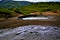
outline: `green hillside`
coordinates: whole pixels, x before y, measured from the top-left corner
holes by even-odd
[[[17,14],[21,14],[26,15],[33,12],[42,12],[49,11],[53,11],[60,10],[60,2],[42,2],[38,3],[32,3],[29,5],[20,7],[18,6],[21,4],[17,3],[17,5],[18,7],[14,7],[17,6],[15,4],[15,6],[12,4],[14,3],[10,4],[8,4],[14,6],[13,8],[0,8],[1,9],[0,12],[0,18],[3,17],[10,17],[17,16]],[[9,7],[10,7],[11,6],[9,6]]]
[[[0,8],[16,8],[28,5],[30,2],[27,2],[21,1],[22,2],[18,1],[10,1],[12,2],[9,1],[7,2],[0,2]]]
[[[39,3],[34,3],[36,4],[33,3],[27,6],[22,7],[21,10],[24,14],[27,14],[33,12],[40,12],[49,11],[53,11],[60,10],[60,2],[41,2]]]

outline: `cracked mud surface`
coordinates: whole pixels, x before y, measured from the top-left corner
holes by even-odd
[[[18,27],[11,29],[4,29],[0,30],[0,40],[60,40],[60,28],[55,26],[47,26],[35,25],[27,25],[29,26]]]

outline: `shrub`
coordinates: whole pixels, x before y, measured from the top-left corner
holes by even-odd
[[[15,14],[14,11],[9,10],[4,8],[5,9],[1,9],[0,12],[0,18],[2,14],[2,17],[9,17],[16,16],[16,12]]]

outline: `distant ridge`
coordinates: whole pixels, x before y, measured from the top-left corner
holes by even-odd
[[[40,2],[35,2],[23,1],[17,1],[7,0],[3,0],[1,1],[0,2],[0,8],[15,8],[24,6],[28,5],[32,3],[34,4],[35,3],[42,3]]]
[[[30,4],[32,2],[22,1],[11,1],[5,0],[7,1],[0,1],[0,8],[7,8],[18,7],[24,6]]]

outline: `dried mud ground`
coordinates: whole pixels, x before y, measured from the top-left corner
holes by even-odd
[[[60,40],[60,21],[48,21],[34,20],[8,20],[4,21],[1,21],[0,24],[0,40]],[[15,29],[15,27],[16,27],[16,28]],[[4,29],[5,28],[7,29]]]
[[[13,28],[21,26],[30,25],[47,25],[58,26],[59,28],[60,24],[60,21],[46,21],[34,20],[7,20],[5,21],[1,21],[0,24],[0,29],[9,28]]]
[[[1,29],[0,32],[0,40],[60,40],[60,28],[55,26],[48,26],[36,25],[28,25],[26,26],[18,27],[11,29]]]

